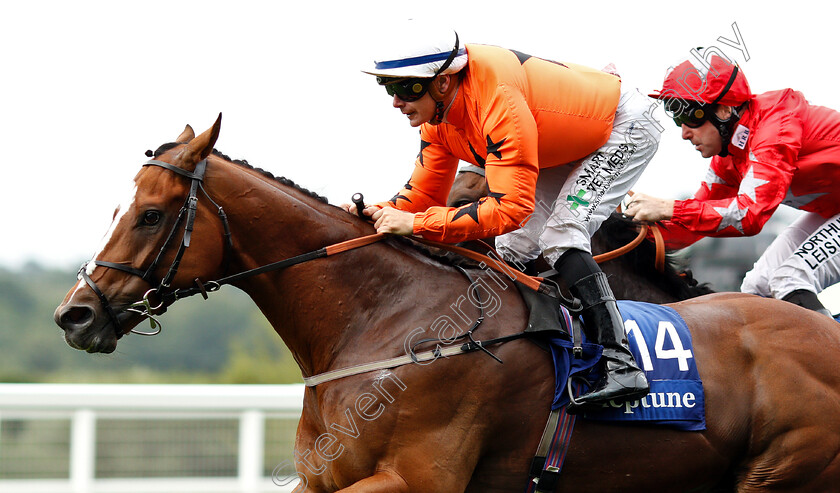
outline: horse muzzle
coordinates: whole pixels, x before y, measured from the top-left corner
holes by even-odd
[[[71,304],[67,303],[59,306],[54,313],[54,319],[58,326],[64,330],[65,340],[71,347],[91,353],[99,352],[104,353],[110,353],[115,350],[118,338],[109,316],[93,307],[85,304]]]

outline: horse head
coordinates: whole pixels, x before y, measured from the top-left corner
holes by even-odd
[[[202,197],[205,166],[219,134],[221,119],[221,114],[212,127],[196,137],[189,124],[174,143],[162,146],[136,175],[131,193],[115,210],[112,222],[95,256],[80,269],[77,282],[54,313],[56,323],[64,330],[66,342],[72,347],[89,352],[112,352],[120,338],[146,318],[162,312],[175,300],[165,296],[168,291],[188,285],[199,277],[217,274],[221,271],[225,252],[225,228],[213,207],[198,207],[198,203],[212,201],[205,193]],[[201,242],[190,242],[193,230],[201,231]]]
[[[460,168],[456,178],[451,188],[447,201],[447,205],[451,207],[460,207],[479,200],[481,198],[489,195],[489,189],[485,178],[484,169],[477,166],[469,165]]]

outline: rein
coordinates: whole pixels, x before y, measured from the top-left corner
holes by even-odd
[[[381,241],[387,235],[380,233],[352,239],[212,281],[203,282],[198,278],[194,280],[195,287],[170,290],[172,280],[176,276],[181,259],[190,244],[197,209],[199,189],[216,208],[225,230],[225,259],[232,246],[231,234],[227,218],[222,208],[213,200],[202,185],[207,164],[206,158],[197,164],[195,172],[189,172],[163,161],[149,160],[142,166],[158,166],[191,179],[190,191],[176,221],[154,260],[144,271],[121,263],[98,260],[89,261],[80,268],[78,275],[95,293],[111,319],[118,338],[123,332],[119,319],[110,302],[86,271],[91,264],[121,271],[139,277],[153,287],[146,292],[141,300],[130,305],[125,311],[136,313],[149,319],[152,331],[143,333],[132,328],[131,332],[147,336],[159,334],[163,325],[154,317],[161,313],[155,313],[180,299],[200,294],[207,300],[208,293],[218,291],[223,285],[230,284],[245,278],[283,269],[312,260],[333,255]],[[478,254],[472,257],[500,272],[511,276],[535,290],[540,289],[539,282],[514,270],[504,269],[500,261]],[[183,236],[173,261],[164,277],[158,282],[153,274],[172,244],[182,222],[185,223]],[[471,330],[459,337],[471,337],[469,345],[475,349],[483,349],[480,342],[472,339],[471,333],[481,322],[483,315]],[[442,247],[449,247],[455,251],[461,250],[447,245],[437,244]],[[150,299],[156,295],[158,303],[154,304]]]
[[[312,260],[326,257],[375,243],[385,238],[384,232],[352,239],[315,250],[299,255],[215,280],[202,283],[199,279],[195,280],[196,287],[179,289],[160,295],[165,302],[171,302],[197,294],[201,294],[207,300],[207,293],[218,291],[224,285],[230,284],[245,278],[286,268]]]
[[[629,243],[617,249],[594,256],[593,258],[597,263],[601,263],[615,259],[631,251],[643,242],[649,230],[653,234],[656,248],[655,267],[658,272],[663,273],[665,265],[665,254],[664,239],[658,225],[656,224],[641,224],[638,235]]]

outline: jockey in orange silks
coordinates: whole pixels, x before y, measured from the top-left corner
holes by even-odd
[[[628,349],[623,322],[605,275],[591,257],[590,237],[630,190],[656,151],[660,137],[655,123],[645,117],[646,100],[638,91],[624,89],[617,75],[570,63],[550,61],[500,47],[461,43],[457,33],[415,23],[389,39],[388,47],[365,72],[374,75],[392,98],[392,105],[406,115],[410,125],[420,129],[420,149],[410,181],[390,201],[366,208],[379,232],[417,235],[444,242],[457,242],[494,236],[500,253],[510,262],[532,263],[541,252],[558,272],[557,279],[582,301],[588,338],[604,346],[604,375],[570,412],[598,406],[609,400],[633,400],[646,394],[650,386]],[[458,208],[446,207],[446,200],[461,160],[483,167],[490,191],[488,196]]]

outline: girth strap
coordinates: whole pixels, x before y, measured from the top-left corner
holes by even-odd
[[[379,361],[356,365],[326,372],[309,377],[303,377],[304,382],[307,387],[314,387],[320,384],[346,377],[383,369],[391,369],[413,363],[423,363],[432,361],[440,357],[447,357],[476,351],[486,347],[507,342],[529,336],[525,331],[517,334],[481,341],[472,341],[456,346],[450,346],[442,349],[438,348],[420,353],[414,353]]]

